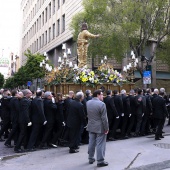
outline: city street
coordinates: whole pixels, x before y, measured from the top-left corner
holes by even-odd
[[[170,169],[170,126],[165,126],[164,130],[165,132],[163,139],[158,141],[154,140],[154,135],[147,136],[122,140],[107,142],[106,155],[106,161],[108,161],[109,165],[108,167],[99,168],[99,169],[112,170],[122,170],[126,169],[135,170],[161,170],[165,169],[166,170]],[[20,154],[13,153],[13,149],[6,148],[1,141],[0,146],[0,155],[1,159],[0,164],[0,170],[37,170],[35,169],[42,170],[93,170],[98,169],[95,161],[92,165],[88,163],[87,154],[87,145],[82,145],[80,148],[80,152],[75,154],[68,154],[69,149],[66,147],[59,147],[55,149],[41,150],[34,152],[27,152]]]

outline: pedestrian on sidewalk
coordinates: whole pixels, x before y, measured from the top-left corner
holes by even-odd
[[[87,131],[89,131],[89,143],[88,150],[89,158],[88,156],[89,162],[89,164],[93,164],[93,163],[95,160],[94,156],[95,152],[95,148],[96,146],[97,158],[97,166],[99,167],[108,166],[108,163],[104,161],[106,144],[106,138],[109,130],[109,126],[108,122],[106,106],[104,102],[102,102],[103,100],[103,93],[101,90],[97,90],[95,91],[94,91],[92,100],[89,100],[87,103],[87,112],[88,120]]]

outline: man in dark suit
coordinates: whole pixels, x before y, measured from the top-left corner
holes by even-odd
[[[142,120],[141,131],[140,135],[144,136],[145,135],[149,132],[149,120],[150,116],[152,113],[152,105],[151,100],[150,89],[147,89],[145,95],[144,93],[144,97],[146,101],[146,106],[145,113]]]
[[[122,98],[119,94],[118,90],[115,90],[113,91],[114,95],[113,94],[115,106],[119,116],[119,119],[117,119],[117,122],[119,125],[122,118],[122,115],[124,115],[123,104]],[[116,128],[115,130],[115,135],[114,133],[113,138],[116,138]]]
[[[42,92],[41,90],[37,90],[36,95],[36,96],[33,100],[31,104],[31,114],[32,128],[31,134],[29,139],[27,147],[27,151],[35,151],[34,147],[38,137],[40,131],[42,127],[43,124],[44,126],[47,122],[44,114],[44,108],[43,101],[41,97],[42,96]]]
[[[135,98],[136,107],[137,111],[137,116],[136,114],[137,118],[137,122],[135,132],[134,137],[138,137],[140,134],[141,125],[142,121],[142,118],[144,115],[146,107],[146,100],[143,95],[143,91],[142,89],[138,89],[138,94]]]
[[[6,89],[6,90],[3,91],[3,96],[1,100],[2,113],[1,111],[2,116],[1,114],[3,121],[3,125],[0,131],[0,142],[4,141],[4,139],[2,139],[2,135],[3,135],[5,131],[5,135],[7,131],[8,133],[8,130],[11,124],[10,115],[10,109],[9,105],[11,97],[10,96],[10,91]]]
[[[70,103],[68,116],[67,121],[67,125],[69,129],[69,149],[70,147],[69,153],[77,153],[78,151],[78,146],[77,146],[79,138],[80,138],[80,131],[83,124],[84,128],[86,126],[85,115],[83,104],[81,103],[84,98],[84,96],[83,92],[77,92],[76,95],[75,100],[74,100]]]
[[[127,128],[126,135],[127,137],[131,137],[131,132],[133,127],[135,123],[136,113],[136,109],[135,96],[135,92],[132,88],[132,90],[130,90],[129,94],[130,106],[131,110],[131,114],[129,118],[129,123]]]
[[[164,92],[160,92],[159,96],[155,97],[153,100],[152,105],[153,103],[153,109],[154,107],[153,113],[154,121],[156,121],[157,128],[155,129],[157,129],[155,135],[155,140],[160,140],[160,138],[165,138],[162,136],[162,132],[165,120],[165,117],[168,117],[168,111],[167,113],[166,103],[164,99],[163,100]]]
[[[11,143],[11,141],[14,137],[14,143],[16,143],[18,136],[19,131],[18,131],[19,129],[18,124],[18,120],[20,108],[19,101],[19,95],[17,90],[12,90],[12,99],[11,97],[9,105],[10,109],[10,115],[12,124],[12,128],[9,134],[8,138],[5,143],[4,145],[10,148],[11,146],[12,148]]]
[[[44,97],[44,112],[47,122],[47,124],[45,126],[44,136],[43,136],[40,146],[40,148],[45,149],[48,147],[45,145],[49,145],[51,139],[54,126],[56,118],[56,115],[57,107],[56,103],[53,103],[52,100],[53,95],[52,94],[50,91],[46,91],[48,92],[45,92]]]
[[[126,90],[122,89],[121,91],[121,95],[123,103],[123,107],[124,111],[122,115],[122,119],[121,134],[121,139],[127,139],[128,137],[126,135],[127,125],[129,117],[130,115],[131,117],[131,112],[130,103],[129,96],[126,95]]]
[[[27,135],[27,126],[31,126],[32,124],[30,118],[31,102],[30,97],[31,99],[32,93],[29,89],[26,89],[22,91],[24,96],[20,101],[20,105],[19,120],[18,118],[20,132],[19,135],[16,145],[14,149],[15,152],[20,153],[18,152],[23,152],[23,150],[21,150],[21,146],[24,141],[24,145],[26,148],[27,143],[26,139]]]
[[[92,95],[91,90],[87,89],[89,90],[86,90],[85,95],[86,93],[86,99],[85,97],[86,101],[88,101],[92,99]]]
[[[110,140],[113,141],[115,140],[114,136],[115,137],[116,130],[118,126],[119,122],[119,116],[114,103],[114,98],[112,96],[112,90],[107,90],[107,95],[104,99],[104,103],[106,104],[107,113],[109,125],[109,128],[110,130],[107,137],[109,141]]]

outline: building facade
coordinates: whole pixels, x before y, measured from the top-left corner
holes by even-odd
[[[62,43],[66,43],[67,48],[71,48],[72,56],[76,55],[76,45],[72,39],[72,33],[69,26],[73,15],[78,12],[82,11],[82,0],[22,0],[21,4],[22,16],[22,21],[23,25],[22,30],[22,43],[21,52],[20,56],[22,56],[21,62],[22,66],[26,61],[24,54],[28,49],[33,53],[42,53],[47,52],[48,55],[53,64],[56,66],[58,65],[58,57],[62,55]]]

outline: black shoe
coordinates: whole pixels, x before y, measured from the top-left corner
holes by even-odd
[[[44,145],[45,144],[40,144],[39,147],[39,149],[48,149],[50,148]]]
[[[9,144],[6,144],[6,142],[4,145],[9,148],[13,148],[14,147]]]
[[[71,149],[70,148],[69,153],[75,153],[79,152],[79,151],[75,149]]]
[[[25,151],[21,149],[14,149],[14,152],[17,153],[23,153]]]
[[[73,148],[76,149],[76,150],[81,148],[78,146],[77,146]]]
[[[160,138],[156,137],[155,140],[162,140]]]
[[[4,139],[0,138],[0,142],[6,141]]]
[[[146,136],[146,134],[145,133],[141,133],[140,136]]]
[[[32,148],[30,149],[26,149],[27,152],[33,152],[37,150],[33,148]]]
[[[139,137],[139,135],[140,134],[136,133],[132,136],[135,137]]]
[[[163,138],[165,137],[161,135],[161,136],[158,137]]]
[[[107,140],[111,141],[115,141],[116,139],[112,137],[111,137]]]
[[[41,146],[38,148],[43,149],[50,149],[46,146]]]
[[[106,162],[101,162],[103,163],[99,163],[98,162],[97,167],[101,167],[108,166],[108,163]]]
[[[89,162],[89,164],[93,164],[95,161],[95,159],[90,159]]]
[[[165,133],[163,130],[162,133]]]

